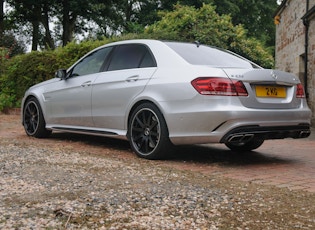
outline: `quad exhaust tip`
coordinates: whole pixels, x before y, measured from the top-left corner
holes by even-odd
[[[254,138],[255,134],[232,134],[227,140],[228,143],[246,143],[250,141]],[[273,135],[273,138],[277,139],[288,138],[288,137],[295,138],[306,138],[310,136],[311,132],[310,130],[301,130],[303,131],[299,131],[287,134],[288,135],[281,134],[283,135]],[[265,136],[265,139],[271,139],[267,137],[269,136]]]
[[[244,143],[248,142],[253,139],[254,135],[255,134],[235,134],[237,135],[232,135],[232,136],[228,138],[227,142],[232,143]]]
[[[309,130],[305,131],[301,131],[299,134],[299,138],[305,138],[310,136],[311,132],[312,131]]]

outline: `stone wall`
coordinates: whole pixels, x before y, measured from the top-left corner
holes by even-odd
[[[302,22],[301,18],[305,13],[305,7],[306,0],[301,0],[299,1],[294,0],[290,1],[287,1],[288,6],[284,7],[280,15],[280,24],[276,26],[276,68],[293,73],[299,76],[300,70],[300,56],[304,54],[305,50],[304,46],[305,32],[305,28]],[[304,4],[301,3],[304,2]]]
[[[306,4],[307,0],[287,0],[278,13],[280,16],[280,23],[276,27],[276,50],[275,54],[276,62],[276,69],[283,70],[294,74],[299,77],[304,85],[305,42],[305,27],[301,18],[306,14]],[[315,126],[315,17],[310,21],[309,32],[308,64],[308,77],[307,81],[308,89],[308,103],[313,113],[312,125]],[[311,9],[315,4],[315,0],[310,0],[309,8]]]
[[[313,113],[313,118],[312,123],[314,127],[315,121],[315,18],[310,22],[309,33],[309,49],[308,72],[308,87],[309,97],[308,101]]]

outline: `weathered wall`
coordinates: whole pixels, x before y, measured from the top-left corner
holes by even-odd
[[[276,61],[276,68],[282,70],[290,72],[298,76],[304,85],[304,78],[305,44],[305,27],[301,18],[306,14],[306,4],[307,0],[288,0],[279,12],[280,18],[280,24],[276,26],[276,51],[275,55]],[[309,95],[308,99],[308,103],[312,110],[313,114],[313,127],[315,124],[315,18],[310,20],[309,33],[308,62],[308,77],[307,82],[308,88],[307,90]],[[310,0],[309,8],[311,9],[315,4],[315,0]]]
[[[309,56],[308,65],[308,80],[309,104],[312,110],[313,114],[313,126],[315,126],[315,18],[314,18],[310,21],[309,32],[309,53],[308,58]]]

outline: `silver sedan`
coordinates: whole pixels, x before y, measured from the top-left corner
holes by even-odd
[[[264,69],[246,59],[228,51],[195,43],[167,42],[152,40],[128,40],[104,45],[88,53],[67,70],[58,70],[54,78],[36,85],[27,90],[22,102],[22,122],[27,135],[40,138],[49,136],[52,131],[61,131],[106,136],[129,140],[132,149],[138,156],[149,159],[157,159],[163,157],[173,145],[212,143],[223,143],[233,151],[249,151],[259,147],[267,139],[304,138],[310,136],[310,123],[311,113],[306,101],[303,87],[297,76],[277,70]]]

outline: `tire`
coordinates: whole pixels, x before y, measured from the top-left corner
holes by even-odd
[[[40,106],[38,101],[34,98],[30,98],[32,99],[27,100],[24,107],[23,114],[23,123],[25,131],[28,136],[30,136],[38,138],[43,138],[47,137],[51,134],[51,130],[47,130],[45,127],[46,123],[43,116],[42,110]]]
[[[128,138],[132,149],[139,157],[152,160],[155,159],[162,159],[166,154],[166,153],[171,151],[171,143],[169,139],[169,135],[167,126],[164,117],[156,106],[150,103],[145,103],[140,105],[132,112],[129,123],[128,132]]]
[[[231,149],[231,150],[240,152],[241,151],[250,151],[258,148],[264,143],[264,139],[253,138],[253,139],[248,142],[232,143],[225,143],[226,146]]]

